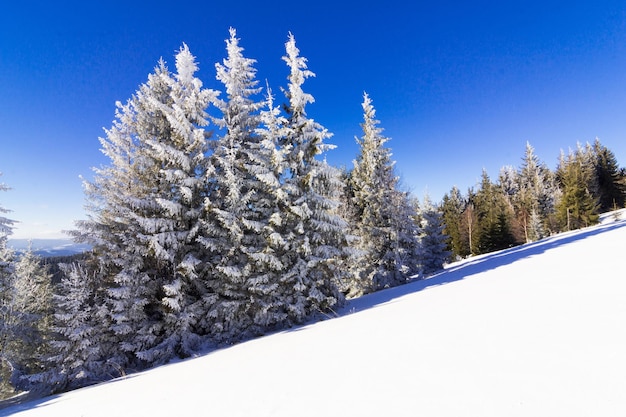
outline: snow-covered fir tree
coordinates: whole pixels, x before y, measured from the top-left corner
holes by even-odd
[[[52,311],[52,275],[48,272],[47,268],[41,264],[41,259],[32,250],[31,246],[19,256],[14,265],[14,276],[11,295],[17,330],[13,341],[14,345],[15,359],[23,376],[19,384],[26,388],[30,385],[28,379],[30,375],[42,372],[44,368],[44,360],[49,350],[50,330]]]
[[[345,234],[348,225],[338,214],[339,197],[342,187],[339,170],[329,165],[320,155],[335,147],[324,142],[332,135],[317,122],[307,117],[306,106],[315,100],[311,95],[303,91],[302,86],[306,79],[315,74],[307,69],[306,59],[301,56],[291,33],[286,45],[286,54],[283,58],[290,70],[288,86],[284,91],[288,101],[285,106],[286,120],[279,143],[284,155],[281,181],[286,199],[280,203],[280,210],[272,219],[274,227],[280,238],[281,254],[280,260],[284,267],[278,290],[290,322],[301,322],[317,312],[328,310],[343,302],[343,296],[337,289],[344,276],[343,261],[349,252]]]
[[[420,267],[422,275],[427,275],[442,269],[444,265],[449,259],[451,252],[447,250],[447,242],[448,238],[444,233],[444,225],[441,211],[433,205],[429,197],[425,196],[424,200],[420,208]]]
[[[102,289],[96,296],[101,296],[99,302],[103,337],[101,342],[108,345],[100,347],[109,355],[108,361],[116,368],[137,368],[141,365],[134,354],[153,344],[154,337],[140,335],[139,330],[152,318],[149,312],[154,311],[155,295],[158,290],[158,283],[151,279],[146,270],[149,264],[148,249],[139,241],[143,231],[136,218],[138,211],[145,208],[135,202],[149,193],[149,187],[142,179],[153,171],[147,159],[142,156],[143,146],[137,135],[137,118],[136,97],[125,104],[117,103],[116,118],[111,128],[106,131],[106,138],[101,138],[102,152],[111,160],[108,166],[94,169],[94,182],[83,182],[87,203],[88,220],[76,222],[78,230],[71,232],[77,241],[92,245],[90,264]]]
[[[54,315],[52,327],[54,338],[50,343],[51,347],[50,355],[47,359],[49,370],[38,377],[45,384],[53,393],[90,384],[108,377],[101,350],[101,338],[100,329],[98,324],[96,298],[97,281],[78,264],[65,264],[61,265],[64,275],[53,296],[54,302]]]
[[[382,136],[382,129],[378,126],[379,122],[375,117],[375,109],[368,95],[364,94],[363,108],[364,120],[362,124],[363,136],[356,141],[360,146],[360,151],[348,180],[348,192],[350,196],[352,233],[359,239],[356,245],[361,258],[357,263],[355,286],[351,291],[352,296],[400,284],[417,271],[418,253],[417,227],[412,220],[415,216],[407,195],[397,190],[398,180],[394,172],[394,163],[391,159],[391,152],[385,145],[389,138]]]
[[[254,283],[254,290],[256,294],[251,310],[254,315],[254,321],[257,325],[267,328],[283,326],[290,323],[290,318],[285,298],[281,296],[281,286],[283,274],[290,266],[289,261],[291,254],[288,239],[289,230],[284,227],[283,214],[289,206],[289,197],[285,190],[281,181],[286,168],[285,159],[286,154],[285,149],[278,146],[285,136],[287,120],[281,112],[281,107],[275,104],[272,90],[267,85],[265,105],[260,114],[261,125],[257,131],[259,138],[259,155],[264,163],[254,167],[258,172],[256,176],[262,185],[263,194],[270,199],[259,208],[266,210],[269,215],[265,222],[261,233],[266,243],[265,249],[252,255],[258,273]]]
[[[176,356],[186,356],[192,353],[200,341],[195,331],[200,306],[198,290],[202,286],[198,281],[197,266],[202,262],[204,255],[196,241],[200,235],[202,210],[206,193],[205,174],[210,168],[206,155],[207,148],[206,133],[207,118],[206,109],[216,92],[202,88],[202,83],[195,75],[199,66],[186,44],[176,54],[176,74],[170,75],[163,70],[159,74],[168,96],[160,95],[159,86],[155,91],[144,85],[137,95],[141,115],[148,117],[141,126],[148,130],[137,132],[147,145],[146,154],[156,169],[154,178],[148,178],[152,183],[153,191],[144,200],[149,211],[136,217],[144,231],[142,238],[155,262],[152,280],[160,280],[157,310],[159,314],[161,330],[155,346],[137,353],[140,358],[151,363],[163,363]]]
[[[411,201],[410,193],[398,190],[391,194],[390,207],[390,241],[391,245],[385,254],[383,261],[386,270],[390,272],[383,280],[377,282],[377,287],[382,288],[390,287],[404,282],[419,272],[419,260],[421,249],[419,241],[419,227],[417,222],[415,221],[416,215],[415,209]]]
[[[176,56],[176,74],[171,74],[162,60],[133,98],[125,105],[118,104],[114,125],[101,140],[103,152],[111,159],[111,165],[97,170],[94,183],[86,183],[90,220],[79,223],[78,239],[92,244],[103,284],[108,287],[105,298],[112,335],[111,361],[119,368],[144,366],[153,363],[162,363],[177,355],[188,355],[198,340],[192,329],[197,316],[192,311],[199,297],[196,290],[197,266],[201,261],[202,252],[195,242],[198,237],[206,187],[204,180],[208,169],[206,133],[203,127],[207,124],[205,109],[215,93],[202,87],[201,81],[194,76],[198,64],[184,44]]]
[[[508,201],[513,201],[518,195],[520,190],[519,189],[520,186],[519,175],[515,167],[508,165],[501,168],[499,173],[498,182],[502,192]]]
[[[205,300],[206,315],[202,324],[208,333],[218,340],[231,342],[261,333],[265,328],[282,319],[269,317],[275,308],[268,301],[277,285],[271,273],[279,263],[269,249],[268,230],[270,219],[277,209],[276,193],[280,186],[276,168],[272,166],[272,159],[276,152],[275,138],[266,138],[260,133],[261,109],[266,103],[252,98],[261,92],[256,79],[255,60],[245,57],[235,30],[231,28],[230,37],[226,42],[227,58],[221,63],[216,64],[217,78],[225,86],[226,98],[215,101],[222,116],[213,121],[223,131],[211,145],[212,170],[207,179],[211,190],[205,201],[205,217],[203,222],[207,232],[201,242],[211,254]]]
[[[538,240],[545,236],[545,229],[543,225],[554,210],[557,199],[556,187],[552,178],[552,175],[548,167],[542,163],[534,152],[534,148],[527,142],[525,155],[517,177],[518,181],[518,192],[514,202],[519,219],[524,231],[524,236],[527,242]]]

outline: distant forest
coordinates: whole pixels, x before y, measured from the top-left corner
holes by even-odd
[[[444,196],[439,208],[443,216],[449,251],[456,257],[467,257],[534,241],[553,234],[597,224],[599,213],[624,208],[626,194],[626,169],[620,168],[613,152],[604,146],[597,139],[591,144],[577,144],[576,149],[561,153],[556,171],[552,171],[535,155],[533,147],[528,143],[519,167],[506,166],[501,169],[498,179],[494,183],[484,171],[477,189],[471,188],[464,194],[455,186]]]
[[[483,172],[481,183],[463,193],[454,186],[440,203],[417,199],[400,188],[390,151],[370,96],[364,93],[362,132],[353,169],[343,170],[329,165],[323,156],[333,148],[325,142],[331,134],[320,124],[307,117],[306,106],[314,100],[302,87],[312,74],[290,34],[284,49],[288,85],[281,89],[283,99],[277,101],[272,89],[258,87],[254,60],[245,57],[235,31],[231,29],[223,62],[215,64],[217,78],[223,85],[223,91],[206,89],[196,76],[197,60],[184,44],[177,53],[173,73],[162,60],[129,100],[117,103],[115,119],[99,143],[110,164],[95,170],[94,180],[84,182],[89,218],[75,223],[74,240],[93,249],[71,258],[41,259],[30,251],[18,255],[6,245],[15,222],[0,216],[0,396],[8,398],[26,390],[34,396],[73,389],[193,355],[200,350],[223,346],[330,315],[348,299],[423,278],[442,269],[447,262],[536,240],[560,232],[595,224],[599,213],[625,206],[626,174],[610,151],[597,140],[562,154],[555,172],[545,167],[529,143],[518,167],[503,167],[495,183]]]

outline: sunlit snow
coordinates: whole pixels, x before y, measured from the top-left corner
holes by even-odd
[[[0,411],[0,415],[37,416],[272,416],[283,417],[310,416],[625,416],[626,412],[626,279],[624,272],[626,221],[607,216],[601,225],[450,265],[443,274],[351,301],[340,313],[341,317],[279,333],[123,379]]]

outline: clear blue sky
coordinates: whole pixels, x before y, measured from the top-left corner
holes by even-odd
[[[526,1],[522,2],[410,1],[361,2],[321,1],[306,2],[242,0],[238,2],[86,1],[22,1],[0,5],[0,173],[0,180],[14,189],[0,194],[0,205],[13,211],[10,217],[21,222],[15,229],[14,238],[56,237],[83,215],[84,198],[79,174],[91,178],[91,167],[108,163],[100,152],[98,138],[112,123],[116,100],[127,101],[163,56],[173,69],[174,53],[185,41],[202,66],[199,75],[207,87],[216,88],[214,63],[224,58],[229,26],[236,27],[247,57],[256,58],[259,80],[267,79],[280,100],[279,87],[286,85],[287,69],[281,59],[289,30],[295,35],[298,47],[317,77],[306,82],[304,89],[316,98],[307,113],[335,134],[331,141],[339,147],[328,155],[330,163],[351,167],[357,152],[354,136],[360,136],[362,91],[370,93],[405,187],[421,198],[426,192],[437,201],[455,184],[463,191],[476,184],[484,167],[495,181],[501,165],[519,165],[527,140],[534,146],[539,157],[554,169],[560,151],[597,138],[615,153],[621,166],[626,164],[626,4],[622,1]]]

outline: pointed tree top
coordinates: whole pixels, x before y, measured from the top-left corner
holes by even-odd
[[[285,45],[286,51],[286,55],[282,58],[287,64],[290,69],[290,73],[288,77],[289,82],[288,91],[284,92],[289,100],[289,111],[294,115],[306,115],[305,108],[306,104],[315,102],[313,96],[302,91],[302,86],[306,78],[316,76],[313,72],[307,69],[307,59],[299,55],[300,51],[296,46],[295,39],[292,33],[289,31],[289,38]]]
[[[175,56],[176,61],[177,79],[181,82],[185,84],[190,83],[194,79],[194,75],[198,70],[198,66],[195,57],[191,53],[187,45],[184,42]]]

